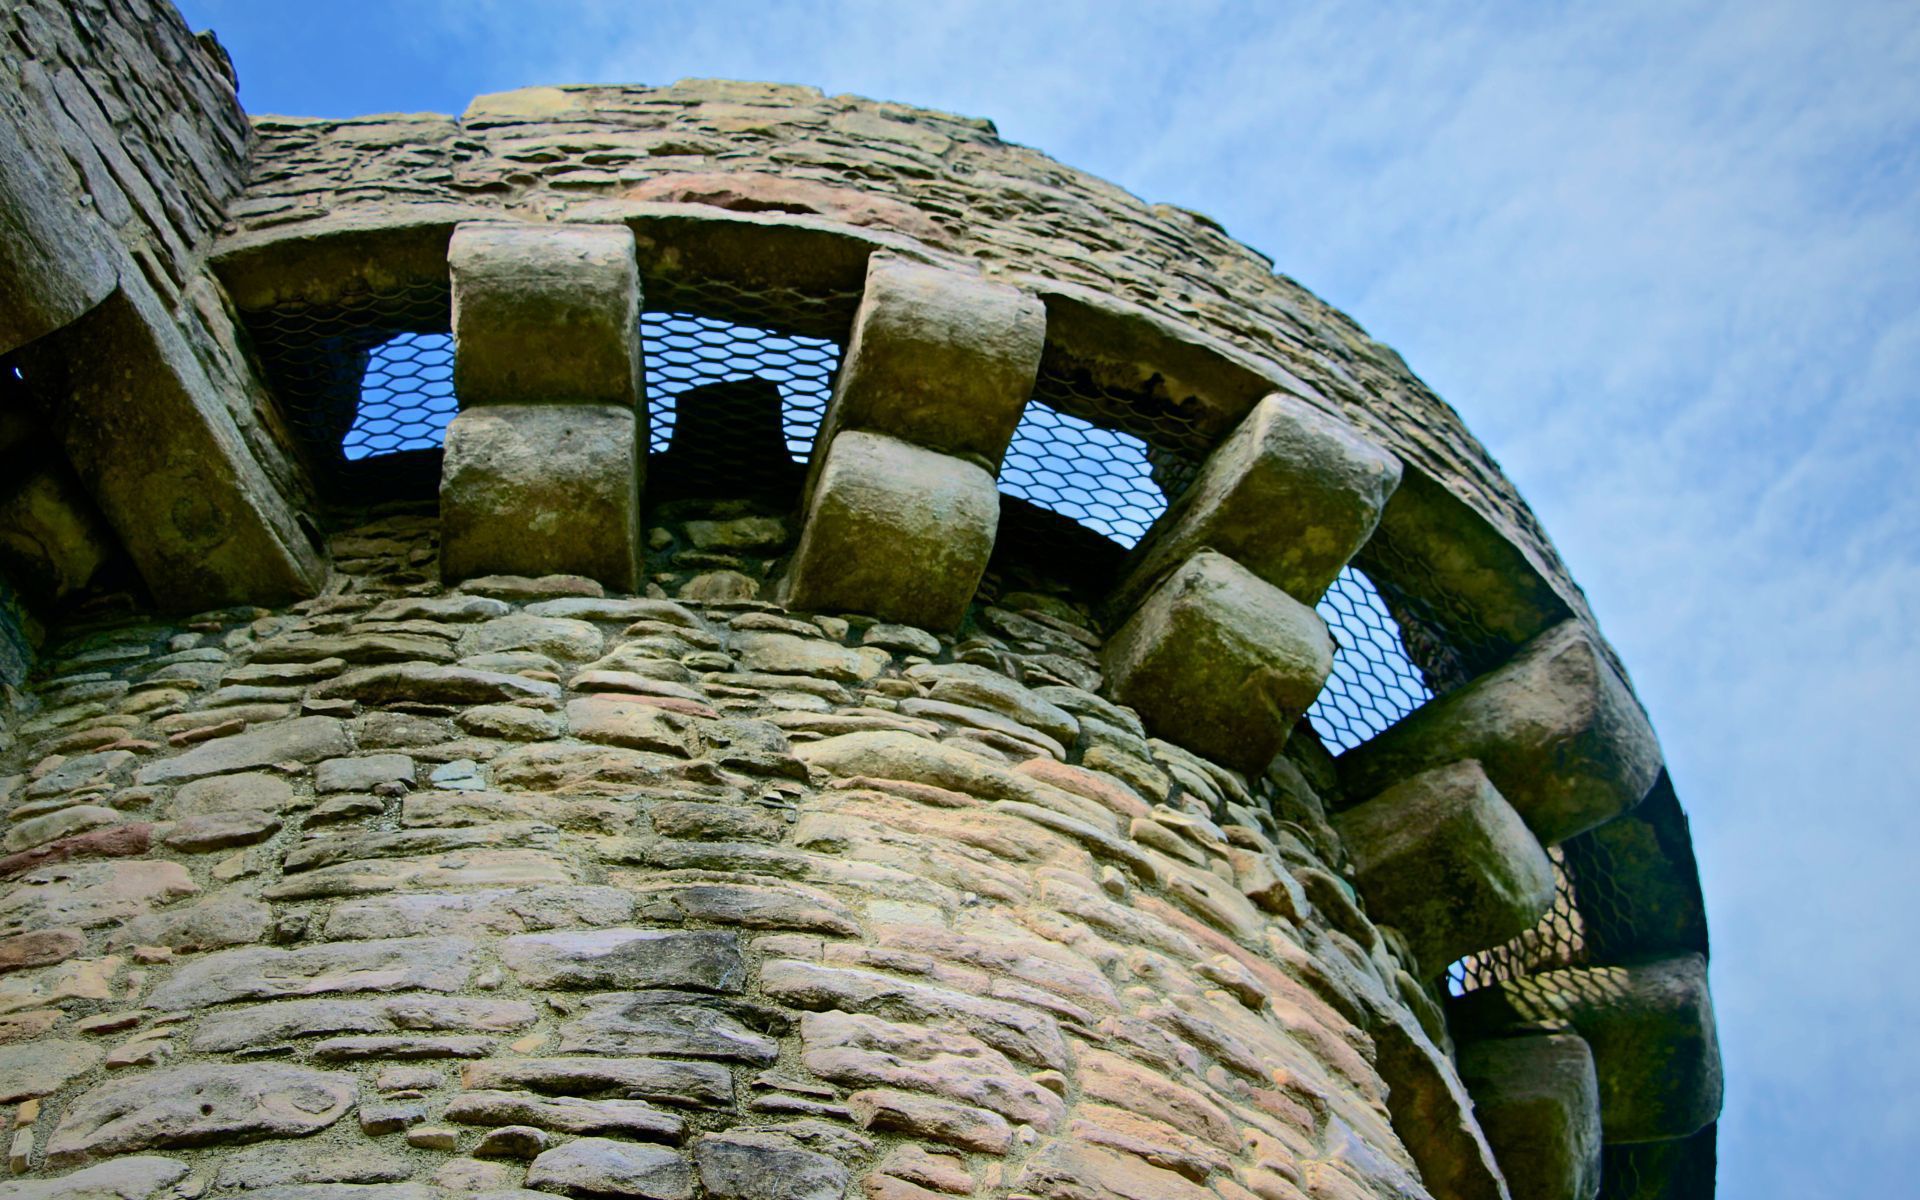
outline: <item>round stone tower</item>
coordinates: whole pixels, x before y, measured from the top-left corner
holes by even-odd
[[[1548,539],[1484,450],[1396,356],[1196,212],[1149,204],[953,115],[757,82],[531,89],[478,98],[461,117],[247,118],[222,51],[155,0],[101,6],[25,0],[0,16],[0,702],[0,1087],[12,1172],[0,1200],[420,1200],[468,1196],[766,1200],[1496,1200],[1710,1196],[1720,1083],[1702,909],[1685,821],[1645,714]]]

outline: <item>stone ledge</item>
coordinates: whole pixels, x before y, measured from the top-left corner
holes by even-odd
[[[1637,965],[1573,968],[1542,972],[1490,985],[1448,1001],[1449,1024],[1461,1038],[1494,1037],[1573,1030],[1591,1046],[1598,1079],[1603,1131],[1608,1145],[1684,1138],[1703,1128],[1719,1114],[1722,1097],[1722,1071],[1705,961],[1700,955],[1685,955]]]

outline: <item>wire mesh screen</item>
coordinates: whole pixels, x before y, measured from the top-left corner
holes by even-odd
[[[806,460],[825,410],[841,353],[840,345],[831,339],[793,334],[683,312],[648,312],[643,316],[641,333],[646,365],[651,452],[665,453],[671,444],[681,396],[717,384],[759,380],[772,384],[780,396],[781,429],[789,452],[796,461]]]
[[[335,489],[352,474],[349,464],[402,451],[437,448],[454,409],[450,328],[450,289],[443,280],[391,288],[360,291],[326,304],[293,303],[248,313],[243,317],[265,376],[318,484]]]
[[[356,415],[341,442],[341,452],[348,461],[407,450],[429,450],[443,446],[446,427],[458,409],[453,388],[453,351],[451,335],[439,333],[398,333],[368,352]]]
[[[1188,487],[1211,448],[1214,440],[1198,428],[1191,419],[1152,395],[1102,386],[1083,371],[1069,367],[1048,354],[1042,358],[1028,412],[1043,409],[1074,418],[1090,426],[1120,433],[1141,445],[1151,480],[1167,502],[1178,497]]]
[[[1560,846],[1547,849],[1554,870],[1555,888],[1552,904],[1534,928],[1501,946],[1465,958],[1449,966],[1446,983],[1450,994],[1459,995],[1496,982],[1515,979],[1538,972],[1586,963],[1586,925],[1575,896],[1574,871]]]
[[[1169,499],[1155,479],[1147,444],[1137,436],[1100,426],[1035,400],[1028,403],[1002,462],[999,490],[1070,518],[1129,548],[1136,544],[1166,508]]]
[[[860,292],[807,293],[780,287],[751,288],[715,281],[648,281],[641,333],[646,368],[650,431],[649,492],[661,496],[757,494],[778,500],[795,496],[826,408]]]
[[[1337,753],[1363,743],[1423,704],[1433,693],[1409,655],[1399,626],[1370,578],[1350,566],[1343,570],[1316,607],[1335,639],[1336,648],[1330,677],[1307,715],[1324,744]]]

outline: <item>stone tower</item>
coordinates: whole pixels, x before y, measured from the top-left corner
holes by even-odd
[[[462,117],[247,118],[223,52],[157,0],[19,0],[0,19],[0,1100],[11,1169],[0,1198],[368,1200],[575,1196],[698,1200],[1283,1200],[1708,1197],[1721,1078],[1705,974],[1706,930],[1685,820],[1628,680],[1530,511],[1453,413],[1392,354],[1200,214],[1145,202],[998,137],[988,122],[786,86],[693,80],[668,87],[539,88],[478,98]]]

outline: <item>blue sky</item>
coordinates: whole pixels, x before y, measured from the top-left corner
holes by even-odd
[[[782,80],[992,117],[1004,134],[1158,200],[1206,211],[1394,347],[1465,416],[1538,509],[1635,674],[1695,827],[1715,942],[1714,981],[1729,1071],[1719,1194],[1736,1198],[1909,1194],[1920,1137],[1920,958],[1913,929],[1920,696],[1920,383],[1920,17],[1910,3],[1393,4],[1047,2],[577,3],[189,0],[189,22],[216,28],[234,55],[250,110],[326,115],[462,108],[471,94],[537,83],[650,81],[709,75]]]

